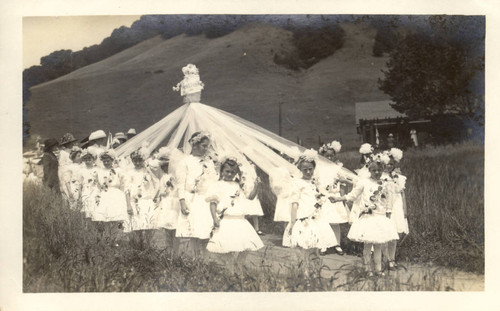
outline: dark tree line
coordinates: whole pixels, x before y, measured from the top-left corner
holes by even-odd
[[[484,73],[485,65],[484,61],[485,19],[481,16],[429,16],[415,21],[412,29],[403,24],[399,28],[384,27],[381,32],[393,33],[386,37],[386,45],[379,43],[378,50],[373,49],[375,56],[389,51],[388,69],[384,71],[385,77],[379,81],[380,89],[389,95],[395,103],[393,108],[413,118],[427,118],[451,120],[455,118],[460,120],[466,126],[484,131]],[[406,26],[405,32],[400,30]]]

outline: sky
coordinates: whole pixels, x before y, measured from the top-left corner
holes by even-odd
[[[35,65],[40,65],[40,58],[47,55],[55,51],[63,49],[69,49],[76,52],[86,47],[96,44],[100,44],[104,38],[109,37],[113,30],[122,26],[130,27],[132,23],[140,18],[140,15],[116,15],[112,16],[73,16],[27,17],[23,17],[23,68],[25,69]]]

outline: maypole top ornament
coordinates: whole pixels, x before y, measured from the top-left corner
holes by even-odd
[[[194,64],[189,64],[182,68],[184,75],[184,79],[175,86],[173,88],[174,91],[179,91],[184,98],[184,103],[200,102],[201,96],[201,91],[203,90],[204,86],[203,82],[200,80],[198,68]]]

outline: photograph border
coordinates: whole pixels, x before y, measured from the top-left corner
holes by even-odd
[[[486,15],[486,102],[494,102],[498,96],[497,86],[499,82],[498,50],[500,37],[499,28],[500,5],[492,1],[412,1],[392,1],[382,0],[368,4],[362,0],[340,1],[309,1],[304,3],[284,1],[186,1],[179,2],[152,0],[141,3],[132,0],[103,2],[94,0],[83,3],[72,1],[56,1],[8,0],[0,4],[2,15],[0,30],[0,55],[3,78],[0,84],[1,104],[1,133],[8,133],[1,143],[1,179],[0,246],[0,310],[146,310],[170,309],[179,310],[280,310],[366,310],[420,310],[425,308],[435,310],[499,310],[500,300],[496,296],[500,288],[498,262],[500,250],[494,248],[496,236],[500,236],[500,230],[495,220],[500,218],[498,210],[498,199],[494,194],[495,177],[498,167],[493,158],[499,146],[497,135],[500,126],[495,122],[498,114],[498,108],[491,104],[487,106],[485,138],[485,237],[486,268],[484,292],[466,292],[446,293],[442,292],[410,293],[395,292],[383,293],[361,292],[267,293],[111,293],[23,294],[22,286],[22,108],[22,16],[87,15],[188,14],[405,14],[445,14]]]

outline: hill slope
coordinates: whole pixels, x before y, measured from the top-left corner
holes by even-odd
[[[355,126],[354,101],[388,99],[377,87],[377,79],[382,76],[381,69],[385,68],[386,58],[372,58],[371,53],[375,31],[362,25],[346,24],[342,25],[346,33],[344,47],[307,70],[295,72],[275,64],[273,60],[275,54],[285,55],[294,51],[291,32],[265,24],[252,24],[220,38],[208,39],[202,35],[194,36],[181,35],[167,40],[158,37],[152,38],[97,63],[85,67],[57,79],[31,88],[32,96],[27,105],[32,134],[59,137],[68,131],[80,138],[99,128],[112,132],[125,131],[131,127],[141,131],[160,119],[182,104],[182,98],[170,88],[183,78],[181,68],[189,63],[197,64],[205,88],[202,95],[202,102],[238,115],[272,131],[278,132],[278,103],[283,100],[283,136],[295,141],[299,136],[306,147],[317,147],[319,134],[323,140],[341,139],[346,147],[352,147],[359,144]]]

